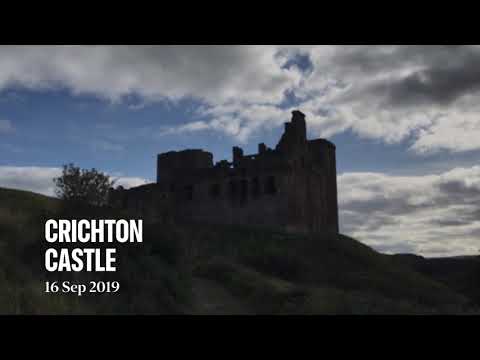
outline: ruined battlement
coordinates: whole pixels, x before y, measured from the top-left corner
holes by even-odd
[[[159,154],[157,158],[157,183],[127,190],[116,191],[114,198],[118,205],[134,210],[147,217],[167,218],[173,221],[187,221],[226,224],[244,224],[277,228],[295,232],[338,231],[338,214],[335,145],[324,139],[307,140],[305,115],[295,109],[290,122],[285,123],[285,131],[275,148],[271,149],[261,142],[257,154],[245,155],[241,147],[233,147],[232,152],[232,161],[222,160],[214,164],[212,153],[199,149],[193,149]]]
[[[159,154],[157,158],[157,183],[174,180],[177,176],[190,171],[195,171],[199,169],[213,168],[213,155],[209,152],[204,151],[200,149],[190,149],[188,150],[166,152],[168,153]]]

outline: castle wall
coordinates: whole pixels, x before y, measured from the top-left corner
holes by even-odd
[[[189,219],[196,222],[203,222],[217,224],[242,224],[255,226],[282,227],[287,225],[287,215],[285,206],[286,190],[285,178],[281,173],[269,172],[223,178],[212,179],[198,183],[193,186],[193,197],[188,192],[177,194],[177,203],[182,205],[175,208],[176,217],[183,219]]]
[[[335,146],[325,139],[306,140],[306,126],[303,114],[295,110],[291,122],[286,124],[284,133],[274,151],[263,144],[259,144],[259,153],[254,155],[244,155],[241,148],[234,147],[232,162],[222,161],[213,166],[213,154],[200,150],[189,150],[159,154],[157,161],[157,183],[144,186],[116,193],[118,203],[144,217],[155,220],[197,222],[217,224],[241,224],[277,228],[292,232],[320,232],[327,231],[338,232],[338,209]]]

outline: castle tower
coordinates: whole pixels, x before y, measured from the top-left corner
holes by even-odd
[[[176,176],[178,176],[182,171],[194,169],[204,169],[213,167],[213,155],[209,152],[198,149],[190,149],[177,152],[175,151],[159,154],[157,157],[157,183],[164,181],[174,181]]]
[[[304,150],[306,143],[307,136],[306,135],[306,126],[305,115],[301,112],[295,109],[292,113],[292,117],[291,122],[285,123],[285,130],[277,146],[276,145],[276,150],[280,151],[285,154],[290,154],[295,152],[298,150]]]
[[[320,221],[316,227],[320,229],[325,228],[337,232],[339,231],[338,207],[337,188],[336,153],[336,148],[333,143],[325,139],[308,140],[308,149],[314,170],[321,174],[323,178],[321,185],[323,187],[322,191],[322,195],[320,199],[315,199],[322,210],[317,207],[316,213]]]

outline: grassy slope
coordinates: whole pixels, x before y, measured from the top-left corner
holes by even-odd
[[[22,191],[0,189],[0,260],[3,266],[0,272],[0,313],[240,313],[408,313],[463,312],[468,302],[465,297],[429,277],[414,271],[410,266],[374,251],[368,247],[346,236],[294,236],[278,232],[240,227],[148,224],[144,230],[144,243],[140,246],[119,248],[118,270],[111,278],[122,282],[121,295],[104,295],[100,297],[46,296],[43,292],[44,279],[85,281],[102,276],[91,274],[43,274],[43,221],[48,217],[76,217],[86,218],[93,213],[100,218],[123,217],[127,214],[112,214],[111,210],[88,208],[65,212],[58,200]]]
[[[185,241],[194,254],[191,261],[195,268],[194,273],[217,281],[225,285],[238,296],[247,300],[257,312],[342,313],[401,313],[434,312],[433,307],[442,312],[449,311],[454,312],[460,311],[466,299],[443,285],[413,271],[409,267],[393,263],[390,257],[378,253],[366,246],[350,238],[343,236],[318,236],[310,237],[292,236],[270,231],[262,231],[237,227],[210,227],[202,226],[181,236],[177,236]]]
[[[466,295],[477,304],[480,304],[480,288],[479,284],[480,274],[480,256],[457,257],[445,258],[424,258],[420,256],[406,255],[395,255],[391,258],[398,263],[408,265],[416,271],[447,285],[458,292]]]

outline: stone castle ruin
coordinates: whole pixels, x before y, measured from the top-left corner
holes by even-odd
[[[258,154],[245,155],[240,147],[234,147],[232,162],[225,160],[214,163],[212,153],[197,149],[175,151],[159,154],[157,160],[157,183],[144,185],[127,190],[121,189],[113,191],[112,202],[116,205],[130,210],[142,218],[168,221],[209,223],[213,224],[241,224],[281,229],[290,232],[339,232],[337,191],[335,145],[324,139],[307,140],[305,115],[297,110],[292,112],[292,118],[290,122],[285,123],[285,130],[274,150],[262,143],[258,145]]]

